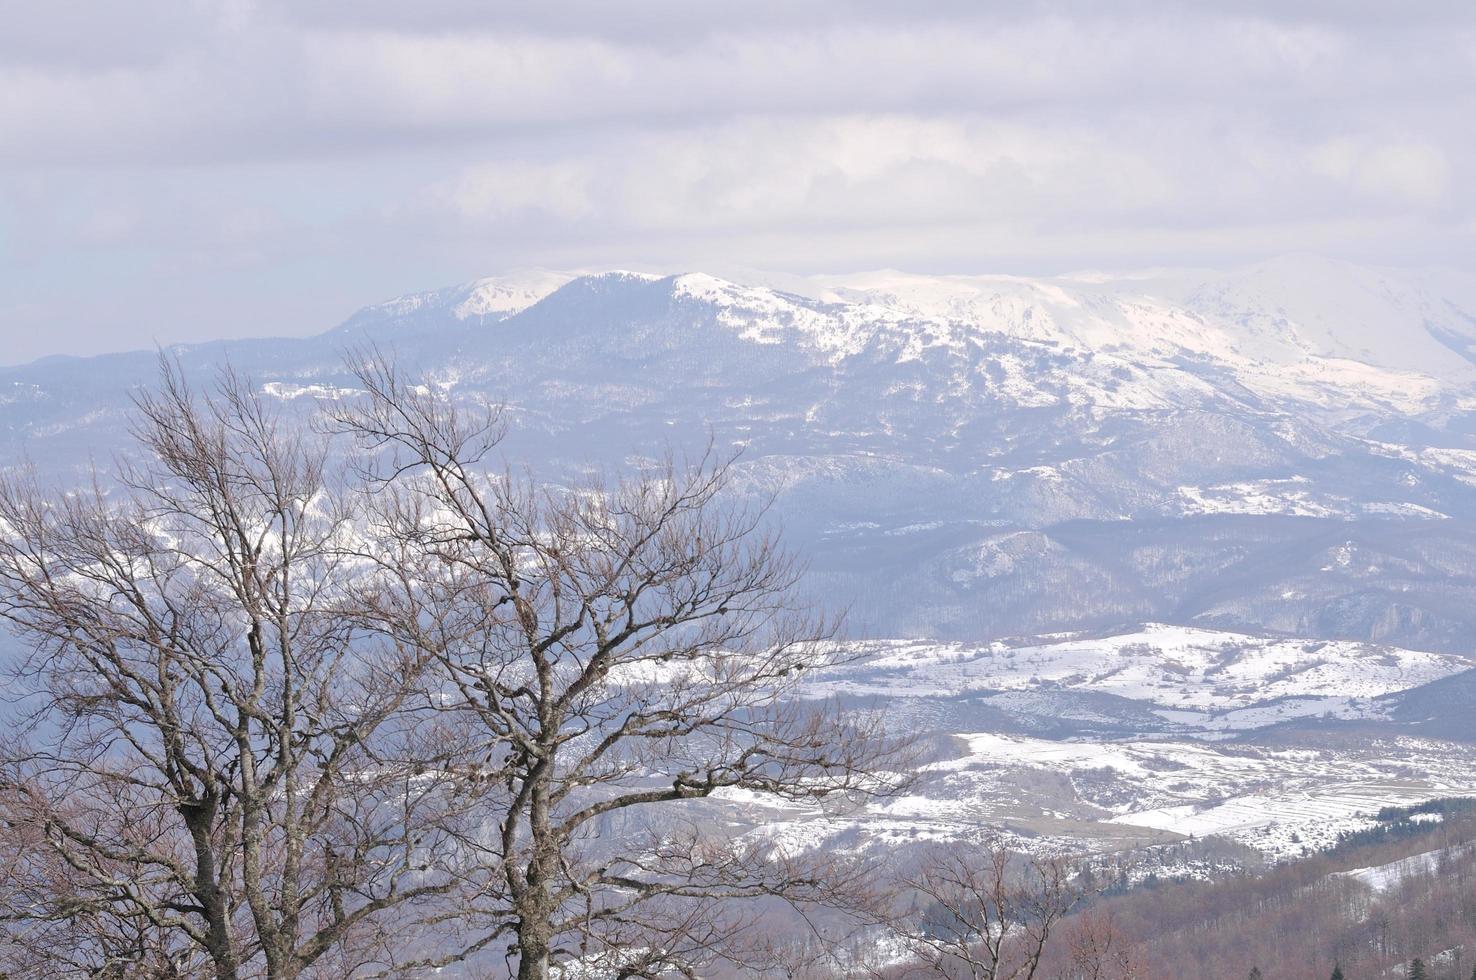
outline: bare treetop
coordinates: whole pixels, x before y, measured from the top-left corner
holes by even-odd
[[[416,652],[374,640],[361,626],[343,544],[358,517],[356,501],[325,482],[325,443],[283,424],[242,379],[226,373],[208,396],[196,395],[166,361],[160,391],[138,397],[135,432],[151,457],[118,472],[122,491],[49,494],[24,477],[0,482],[0,613],[32,648],[19,671],[34,711],[30,728],[6,753],[0,776],[0,817],[27,834],[4,842],[33,855],[28,865],[10,864],[2,916],[17,928],[0,934],[0,964],[16,958],[59,975],[87,975],[157,960],[161,976],[212,971],[217,977],[346,975],[392,955],[377,928],[386,911],[446,892],[455,879],[436,870],[450,844],[422,816],[451,812],[419,760],[432,748],[433,731],[414,725],[410,693],[426,661]]]
[[[486,749],[482,778],[496,834],[487,851],[502,875],[483,905],[491,936],[509,935],[521,977],[546,976],[552,962],[593,955],[614,957],[629,976],[660,971],[688,957],[713,956],[718,937],[692,930],[691,907],[725,898],[776,896],[819,902],[829,887],[823,875],[799,873],[770,844],[673,829],[688,812],[664,807],[737,789],[811,802],[887,791],[899,778],[879,771],[896,748],[872,722],[799,699],[801,674],[845,657],[829,623],[796,601],[802,568],[765,527],[765,509],[728,496],[734,461],[709,452],[694,462],[665,459],[630,478],[555,488],[481,466],[497,437],[496,413],[470,419],[434,389],[410,385],[382,361],[369,356],[358,373],[368,403],[339,412],[339,423],[359,438],[385,490],[374,522],[385,587],[382,624],[401,644],[430,652],[441,665],[442,700]],[[639,847],[606,832],[636,812],[646,827],[665,828]]]

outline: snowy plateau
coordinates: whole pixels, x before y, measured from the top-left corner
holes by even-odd
[[[739,492],[770,496],[789,545],[809,561],[807,588],[824,604],[846,608],[861,660],[810,679],[806,694],[871,706],[927,738],[928,757],[912,795],[861,809],[796,807],[745,795],[708,803],[740,833],[777,835],[794,847],[869,848],[1002,833],[1025,846],[1148,849],[1216,835],[1273,858],[1299,856],[1369,822],[1379,807],[1476,792],[1476,281],[1455,272],[1370,269],[1301,255],[1228,271],[1174,270],[1052,277],[868,275],[816,276],[526,272],[380,302],[316,338],[201,344],[171,350],[191,373],[229,361],[290,413],[354,394],[344,352],[370,341],[464,398],[505,402],[512,425],[505,452],[554,482],[596,466],[624,467],[669,447],[741,447]],[[55,480],[83,480],[91,462],[124,451],[129,390],[152,381],[157,354],[147,352],[52,360],[0,370],[0,466],[30,461]]]

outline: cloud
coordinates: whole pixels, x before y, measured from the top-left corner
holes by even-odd
[[[1470,64],[1458,45],[1410,27],[1411,36],[1368,36],[1322,24],[1292,24],[1189,12],[1177,16],[1069,17],[891,23],[841,18],[811,30],[739,28],[684,39],[539,32],[536,18],[527,25],[471,26],[443,32],[389,30],[369,20],[304,26],[286,17],[289,7],[203,20],[186,43],[144,45],[127,59],[99,59],[96,65],[7,61],[0,104],[4,152],[14,163],[45,162],[92,147],[85,159],[140,160],[163,165],[196,159],[259,159],[404,146],[407,140],[477,141],[582,124],[598,128],[691,125],[747,114],[883,112],[1085,115],[1132,103],[1179,114],[1194,108],[1257,107],[1290,115],[1298,103],[1337,113],[1354,109],[1368,96],[1404,88],[1428,95],[1436,84],[1469,86]]]
[[[917,268],[1051,270],[1082,264],[1223,262],[1300,246],[1378,262],[1472,262],[1476,20],[1467,4],[1277,3],[977,4],[754,0],[752,4],[539,2],[259,0],[144,0],[126,5],[0,3],[0,248],[18,276],[0,287],[0,329],[17,338],[10,357],[199,337],[244,330],[312,331],[356,302],[525,264],[778,265],[797,271],[875,263]],[[167,292],[207,307],[128,316],[129,305]],[[252,314],[218,315],[212,303]]]
[[[808,228],[878,227],[985,217],[1053,221],[1068,211],[1099,216],[1162,205],[1168,177],[1156,159],[1141,149],[1125,150],[1082,126],[1046,127],[984,119],[887,114],[743,119],[616,140],[541,164],[524,159],[475,165],[453,179],[441,199],[469,222],[502,221],[515,212],[579,224],[599,223],[657,234],[763,228],[792,221]]]
[[[1370,193],[1390,198],[1397,203],[1424,206],[1438,205],[1446,199],[1451,179],[1451,168],[1443,152],[1436,147],[1418,143],[1400,143],[1375,147],[1359,160],[1354,172],[1354,180],[1360,188]]]

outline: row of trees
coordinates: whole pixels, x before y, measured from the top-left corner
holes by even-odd
[[[1409,980],[1431,980],[1431,975],[1422,958],[1415,957],[1409,964],[1403,975]],[[1336,964],[1330,976],[1330,980],[1346,980],[1346,976],[1343,971],[1340,964]],[[1252,968],[1247,980],[1265,980],[1259,968]],[[1472,969],[1471,980],[1476,980],[1476,969]]]
[[[432,971],[542,978],[571,962],[621,977],[690,973],[723,959],[739,963],[755,919],[744,904],[845,910],[857,905],[866,868],[839,859],[801,858],[703,822],[702,800],[742,790],[788,800],[821,801],[891,792],[906,778],[906,750],[871,718],[791,696],[803,672],[846,656],[829,623],[796,600],[800,567],[764,527],[764,509],[729,500],[730,459],[666,460],[629,479],[554,489],[492,462],[503,429],[496,409],[471,409],[370,355],[354,363],[362,396],[300,426],[232,373],[201,394],[166,362],[158,390],[138,396],[135,433],[144,453],[84,491],[52,493],[24,474],[0,481],[0,614],[24,643],[0,766],[0,974],[18,977],[403,977]]]

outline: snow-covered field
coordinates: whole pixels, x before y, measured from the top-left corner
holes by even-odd
[[[875,653],[862,662],[815,678],[808,688],[814,696],[848,695],[917,698],[996,694],[1015,691],[1074,691],[1098,693],[1144,702],[1155,714],[1176,725],[1209,733],[1258,728],[1305,716],[1359,717],[1378,711],[1370,699],[1426,684],[1470,668],[1473,661],[1463,657],[1354,642],[1272,638],[1186,627],[1149,624],[1136,631],[1105,637],[1064,637],[977,646],[900,641],[875,643]]]
[[[1372,826],[1377,810],[1436,797],[1476,793],[1476,746],[1400,737],[1347,748],[1293,749],[1166,740],[1057,741],[988,733],[959,736],[964,754],[926,767],[909,795],[849,813],[826,812],[817,807],[768,808],[758,832],[796,849],[886,847],[1002,835],[1021,848],[1054,851],[1112,851],[1214,836],[1229,838],[1275,859],[1299,857],[1335,843],[1339,834]]]
[[[1074,695],[1110,695],[1171,726],[1151,733],[1043,738],[1014,731],[932,731],[952,747],[921,770],[916,786],[905,796],[850,813],[814,808],[767,809],[759,831],[794,848],[892,846],[1002,834],[1026,848],[1108,851],[1214,836],[1232,839],[1276,859],[1296,857],[1333,844],[1341,833],[1370,826],[1378,809],[1437,797],[1476,793],[1476,746],[1396,734],[1350,734],[1332,739],[1257,738],[1258,731],[1299,717],[1379,718],[1376,698],[1422,685],[1470,668],[1466,658],[1360,643],[1295,640],[1151,624],[1131,632],[1106,637],[1056,636],[977,646],[896,641],[871,643],[863,661],[812,679],[809,694],[878,699],[904,720],[949,717],[929,708],[977,702],[999,708]],[[1127,725],[1135,715],[1123,709],[1120,722]]]

